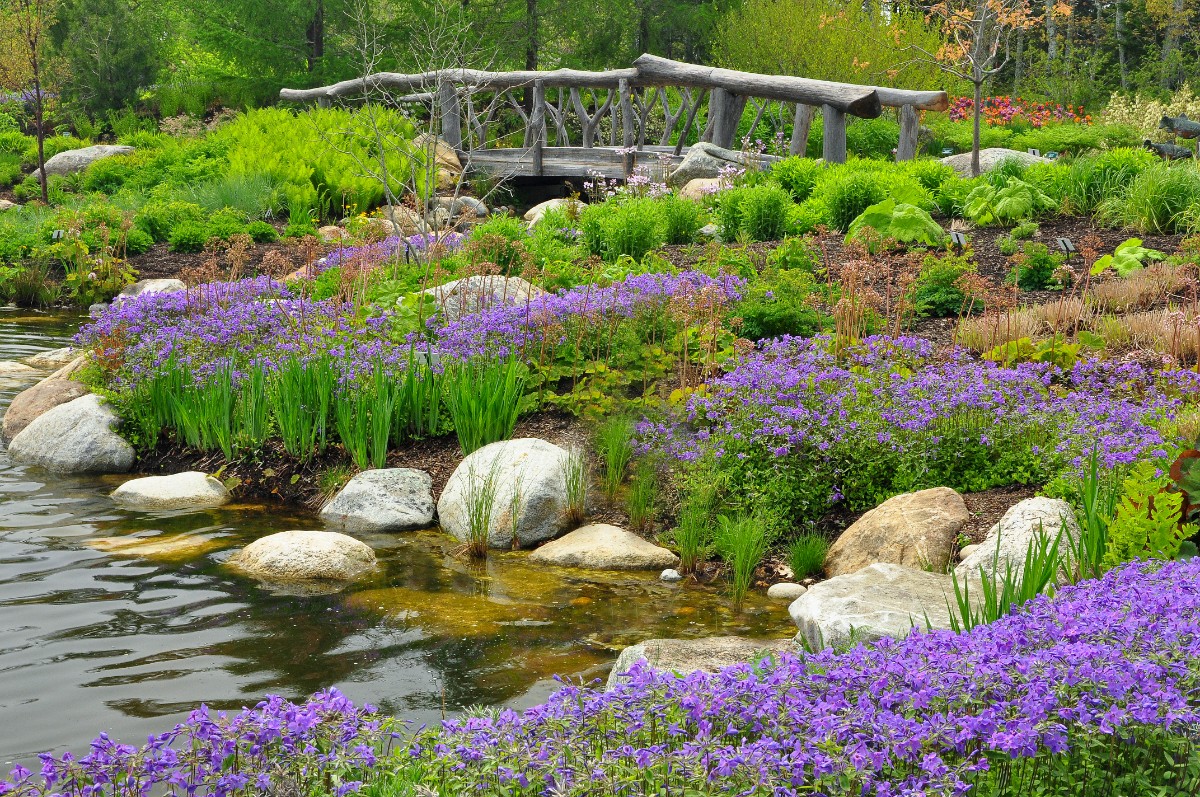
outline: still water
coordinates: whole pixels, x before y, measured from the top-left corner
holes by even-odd
[[[382,565],[378,574],[332,596],[273,595],[222,564],[234,550],[265,534],[293,528],[321,528],[316,517],[281,506],[237,505],[202,512],[145,514],[118,509],[105,496],[126,477],[64,478],[14,465],[0,453],[0,773],[14,760],[28,764],[38,751],[81,751],[100,730],[134,745],[171,726],[199,703],[236,711],[269,693],[299,699],[329,685],[413,722],[428,722],[475,704],[525,706],[537,703],[555,688],[554,677],[603,678],[620,648],[647,638],[737,634],[768,637],[794,634],[784,607],[752,598],[737,612],[713,589],[661,584],[654,575],[589,573],[530,565],[520,552],[495,555],[478,567],[452,556],[453,541],[435,532],[361,537],[375,548]],[[79,319],[57,315],[0,310],[0,360],[15,360],[68,344]],[[0,383],[0,411],[28,383]]]

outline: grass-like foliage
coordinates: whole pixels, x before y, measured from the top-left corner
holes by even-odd
[[[499,458],[495,457],[486,471],[478,470],[474,461],[468,462],[468,482],[465,498],[465,505],[467,524],[467,554],[474,558],[484,558],[487,554],[492,518],[495,511],[498,488],[498,468]],[[514,503],[519,502],[519,491],[515,491],[513,499]]]
[[[586,517],[589,486],[588,461],[583,449],[573,448],[567,453],[562,466],[564,495],[566,500],[566,510],[567,520],[573,525],[580,525]]]
[[[333,399],[334,377],[331,364],[327,359],[321,358],[307,362],[297,357],[291,357],[282,362],[266,394],[284,448],[291,456],[304,461],[323,451],[328,441],[328,426]]]
[[[447,408],[453,423],[463,454],[467,455],[490,443],[510,439],[518,416],[525,380],[525,369],[519,361],[512,357],[498,361],[476,358],[447,366],[443,390]]]
[[[767,523],[759,514],[732,516],[718,515],[713,538],[715,549],[727,566],[729,590],[735,603],[741,603],[753,583],[754,571],[766,554],[768,547]]]
[[[644,459],[637,463],[631,478],[627,499],[627,509],[633,529],[637,531],[645,531],[653,525],[658,496],[658,472],[651,461]]]
[[[276,697],[238,714],[223,717],[202,709],[139,749],[101,736],[84,757],[46,756],[38,773],[19,767],[0,791],[11,797],[35,797],[52,792],[110,797],[129,794],[124,784],[135,782],[144,789],[247,797],[281,784],[302,783],[317,797],[337,794],[514,797],[677,794],[694,796],[823,794],[832,797],[899,795],[1010,797],[1176,797],[1200,790],[1200,751],[1191,732],[1200,716],[1200,562],[1128,564],[1097,580],[1061,589],[1052,599],[1042,595],[1006,617],[964,633],[916,631],[902,641],[793,655],[684,676],[653,670],[642,661],[610,692],[568,685],[528,710],[480,710],[430,728],[410,731],[330,690],[296,706]]]
[[[607,420],[598,427],[594,439],[594,445],[604,465],[604,476],[603,483],[605,495],[609,500],[613,500],[624,481],[629,463],[633,457],[635,426],[632,418],[617,416]]]
[[[1025,556],[1019,568],[1006,558],[1002,560],[998,534],[991,568],[978,567],[978,581],[973,583],[974,573],[960,578],[956,572],[953,576],[955,606],[947,602],[953,630],[959,632],[994,622],[1041,594],[1052,594],[1055,582],[1063,570],[1060,552],[1063,534],[1052,537],[1040,528],[1028,544]],[[977,587],[974,594],[979,597],[973,597],[972,586]]]
[[[829,541],[822,535],[812,532],[803,532],[788,545],[788,561],[795,578],[799,579],[821,575],[829,546]]]

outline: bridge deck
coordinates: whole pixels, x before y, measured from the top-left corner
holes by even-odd
[[[607,178],[624,180],[628,176],[627,171],[637,166],[648,166],[657,180],[664,176],[657,173],[660,169],[667,173],[679,165],[686,150],[680,155],[674,155],[674,147],[647,147],[627,155],[624,150],[614,147],[534,147],[479,149],[465,153],[463,159],[469,169],[497,178],[526,177],[551,177],[574,178],[585,177],[598,172]]]

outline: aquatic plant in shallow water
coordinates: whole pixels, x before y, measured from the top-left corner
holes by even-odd
[[[682,676],[636,664],[612,692],[567,685],[534,709],[480,711],[410,734],[392,756],[384,752],[391,740],[388,725],[331,690],[300,706],[274,698],[231,718],[201,711],[140,749],[118,744],[102,735],[81,758],[44,756],[40,774],[18,769],[0,791],[19,797],[65,794],[145,796],[156,790],[177,794],[230,795],[258,793],[299,773],[315,794],[370,793],[456,795],[644,795],[657,794],[870,797],[981,795],[985,797],[1192,794],[1200,785],[1200,755],[1192,735],[1200,716],[1200,560],[1170,563],[1136,563],[1033,601],[1015,613],[965,633],[917,631],[902,641],[883,640],[845,652],[828,650]]]

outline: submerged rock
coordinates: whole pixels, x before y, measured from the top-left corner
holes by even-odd
[[[1073,509],[1064,500],[1036,497],[1021,501],[1006,512],[997,524],[990,529],[984,541],[962,559],[954,571],[960,575],[977,576],[981,567],[989,575],[995,571],[1004,572],[1009,563],[1016,573],[1023,569],[1030,544],[1036,541],[1040,530],[1052,541],[1061,534],[1058,552],[1061,561],[1069,562],[1080,533]]]
[[[630,532],[608,524],[593,524],[575,530],[536,549],[530,556],[530,560],[559,566],[603,570],[652,570],[678,564],[679,560],[675,554]]]
[[[802,638],[814,648],[836,646],[887,637],[903,638],[915,628],[925,628],[942,629],[951,628],[950,606],[956,605],[952,578],[947,575],[916,570],[894,564],[876,563],[851,574],[837,576],[814,585],[790,605],[789,613],[799,629],[798,640]]]
[[[229,494],[224,485],[216,479],[201,472],[191,471],[171,475],[143,477],[131,480],[118,487],[110,496],[114,502],[129,508],[143,510],[169,510],[209,508],[221,506],[228,502]]]
[[[350,581],[376,567],[375,552],[363,542],[341,533],[305,530],[290,530],[269,535],[254,541],[230,558],[229,564],[239,570],[269,583],[280,583],[314,581]]]
[[[939,487],[893,497],[868,512],[843,532],[830,548],[825,559],[825,571],[830,577],[856,572],[873,563],[890,563],[912,568],[945,571],[952,557],[957,536],[970,517],[962,496],[950,488]]]
[[[117,556],[124,556],[171,562],[188,561],[228,546],[227,541],[194,534],[169,534],[149,537],[106,537],[89,539],[85,543],[88,547]]]
[[[792,640],[762,640],[731,636],[694,639],[651,639],[624,649],[613,666],[606,685],[609,690],[627,680],[626,672],[638,661],[643,661],[656,670],[667,670],[684,675],[698,671],[714,673],[726,667],[744,663],[756,663],[774,654],[799,652],[799,646]]]
[[[568,529],[565,471],[569,453],[558,446],[537,438],[523,438],[490,444],[469,455],[454,471],[438,501],[438,513],[443,530],[465,542],[469,541],[469,508],[473,498],[480,498],[490,486],[494,494],[488,530],[488,545],[493,548],[508,549],[516,546],[529,547],[557,536]],[[513,518],[514,495],[520,495],[518,517]]]
[[[94,162],[106,158],[121,155],[128,155],[135,151],[133,147],[121,145],[94,145],[58,153],[45,162],[44,168],[47,175],[67,175],[83,171]]]
[[[135,456],[133,448],[113,430],[118,422],[116,414],[95,395],[89,394],[59,405],[43,413],[12,439],[8,452],[14,462],[39,466],[56,473],[126,473],[132,466]]]
[[[406,468],[367,470],[354,476],[331,501],[321,509],[319,517],[329,525],[357,531],[404,531],[425,528],[433,524],[435,506],[432,495],[432,477],[423,471]]]
[[[0,378],[10,378],[14,377],[35,378],[39,375],[36,369],[24,363],[13,361],[0,360]]]
[[[5,412],[0,430],[0,439],[11,440],[22,431],[33,421],[51,409],[74,400],[88,394],[89,390],[84,384],[68,379],[51,379],[43,380],[18,394],[12,401]]]

